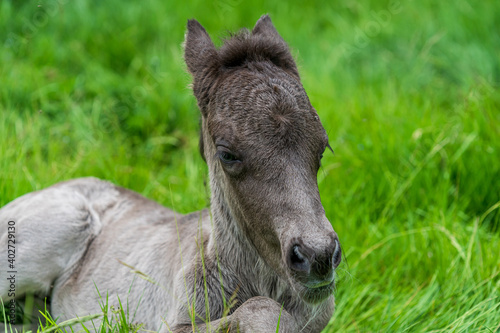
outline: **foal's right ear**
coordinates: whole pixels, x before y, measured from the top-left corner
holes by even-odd
[[[184,57],[189,71],[193,76],[195,80],[202,78],[200,76],[205,68],[215,68],[218,62],[218,54],[216,49],[208,34],[201,24],[196,19],[190,19],[187,24],[187,31],[185,37],[185,53]]]

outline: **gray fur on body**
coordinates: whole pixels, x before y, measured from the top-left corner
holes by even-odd
[[[96,287],[103,296],[108,292],[110,303],[117,306],[116,294],[133,312],[137,308],[135,321],[146,324],[148,329],[159,330],[163,318],[171,328],[180,327],[179,332],[192,331],[187,309],[187,299],[194,301],[196,312],[200,318],[206,319],[204,291],[205,280],[210,300],[210,318],[221,318],[224,310],[219,276],[224,276],[223,285],[227,303],[236,292],[238,304],[251,299],[248,303],[264,313],[259,316],[252,315],[252,324],[260,328],[259,320],[266,317],[271,309],[281,311],[281,302],[286,302],[285,310],[296,318],[300,316],[304,322],[316,314],[321,315],[310,322],[324,327],[333,309],[333,298],[323,306],[330,311],[319,311],[312,305],[305,314],[303,302],[294,301],[293,293],[284,281],[266,267],[257,256],[252,257],[251,252],[233,245],[226,249],[222,243],[218,245],[220,252],[228,251],[231,255],[227,258],[220,255],[220,273],[216,264],[215,243],[210,243],[211,218],[207,210],[186,215],[180,215],[133,192],[95,178],[81,178],[57,184],[49,188],[22,196],[0,209],[2,232],[0,246],[7,247],[6,221],[15,221],[16,233],[16,294],[21,295],[28,291],[48,293],[52,288],[52,315],[63,320],[101,312]],[[122,262],[149,276],[155,283],[139,278]],[[3,300],[7,299],[8,280],[0,279]],[[199,247],[204,246],[205,279],[202,267]],[[8,267],[7,256],[2,256],[2,267]],[[250,315],[241,309],[237,314]],[[257,295],[267,297],[263,303]],[[284,310],[281,317],[288,318]],[[319,331],[312,327],[306,331]]]
[[[285,43],[275,30],[268,16],[262,16],[251,33],[245,31],[225,43],[220,51],[215,48],[201,25],[193,20],[189,21],[186,39],[186,62],[194,80],[193,89],[202,114],[201,150],[209,170],[211,194],[211,210],[180,215],[134,192],[95,178],[82,178],[60,183],[43,190],[26,194],[0,209],[0,247],[7,248],[7,221],[16,221],[16,296],[30,291],[50,295],[52,315],[62,320],[100,312],[98,289],[103,301],[109,293],[109,302],[117,306],[117,295],[137,323],[144,323],[146,329],[179,332],[192,332],[192,309],[198,331],[275,332],[279,320],[280,332],[319,332],[326,326],[334,310],[332,270],[338,265],[340,253],[337,236],[326,218],[319,197],[316,178],[320,155],[328,144],[326,134],[300,83],[297,69]],[[3,277],[0,281],[0,294],[6,303],[10,283]],[[237,156],[237,162],[222,160],[221,149]],[[8,265],[6,255],[0,259],[2,269]],[[298,247],[304,254],[293,254],[293,249]],[[309,260],[311,265],[302,270],[302,265]]]

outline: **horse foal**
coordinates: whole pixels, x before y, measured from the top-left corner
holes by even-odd
[[[275,332],[279,322],[279,332],[319,332],[326,326],[334,310],[334,271],[342,259],[339,240],[325,214],[319,195],[316,176],[324,150],[329,147],[326,133],[302,86],[297,68],[288,47],[267,16],[261,16],[252,31],[243,30],[226,40],[220,49],[216,48],[205,30],[196,20],[189,20],[185,40],[185,61],[193,79],[193,90],[202,116],[200,148],[208,167],[211,193],[211,209],[182,216],[134,192],[95,178],[74,179],[18,198],[0,209],[0,248],[8,248],[10,224],[15,224],[15,293],[17,297],[27,292],[35,292],[50,296],[52,315],[62,320],[100,312],[98,290],[116,305],[118,298],[136,313],[134,321],[144,324],[146,329],[179,332],[206,331]],[[5,304],[9,301],[10,280],[0,278],[0,294]],[[10,259],[5,254],[0,260],[2,272],[6,272]],[[130,266],[149,277],[142,280],[130,271]]]

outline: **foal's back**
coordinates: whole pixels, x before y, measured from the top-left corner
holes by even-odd
[[[197,233],[199,222],[206,225],[208,214],[203,212],[182,216],[134,192],[95,178],[81,178],[57,184],[46,189],[24,195],[0,209],[0,221],[12,220],[19,232],[16,241],[16,257],[15,266],[16,276],[15,291],[17,296],[30,291],[43,291],[47,297],[52,288],[52,316],[70,319],[76,315],[100,313],[99,300],[106,303],[106,292],[110,295],[109,303],[118,306],[118,296],[122,304],[136,313],[136,322],[158,323],[156,327],[147,327],[157,330],[161,323],[158,319],[164,318],[175,299],[175,276],[181,271],[180,248],[185,258],[192,258],[196,253],[195,240]],[[8,280],[0,279],[0,289],[2,298],[7,300]],[[7,248],[7,228],[2,224],[0,246]],[[8,267],[5,256],[2,267]],[[18,221],[13,217],[22,217]]]

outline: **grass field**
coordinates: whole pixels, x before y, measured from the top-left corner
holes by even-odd
[[[500,1],[358,1],[316,2],[294,1],[269,3],[264,1],[220,0],[212,3],[201,1],[78,1],[56,0],[22,1],[4,0],[0,2],[0,156],[0,206],[21,195],[67,179],[89,175],[107,179],[184,213],[207,207],[206,168],[198,152],[198,109],[188,86],[190,79],[183,62],[181,45],[187,18],[197,18],[213,37],[225,36],[227,31],[252,26],[262,13],[269,13],[282,36],[288,41],[298,62],[303,84],[329,135],[335,154],[325,154],[318,179],[324,208],[343,245],[345,256],[338,273],[337,310],[325,332],[500,332]]]

